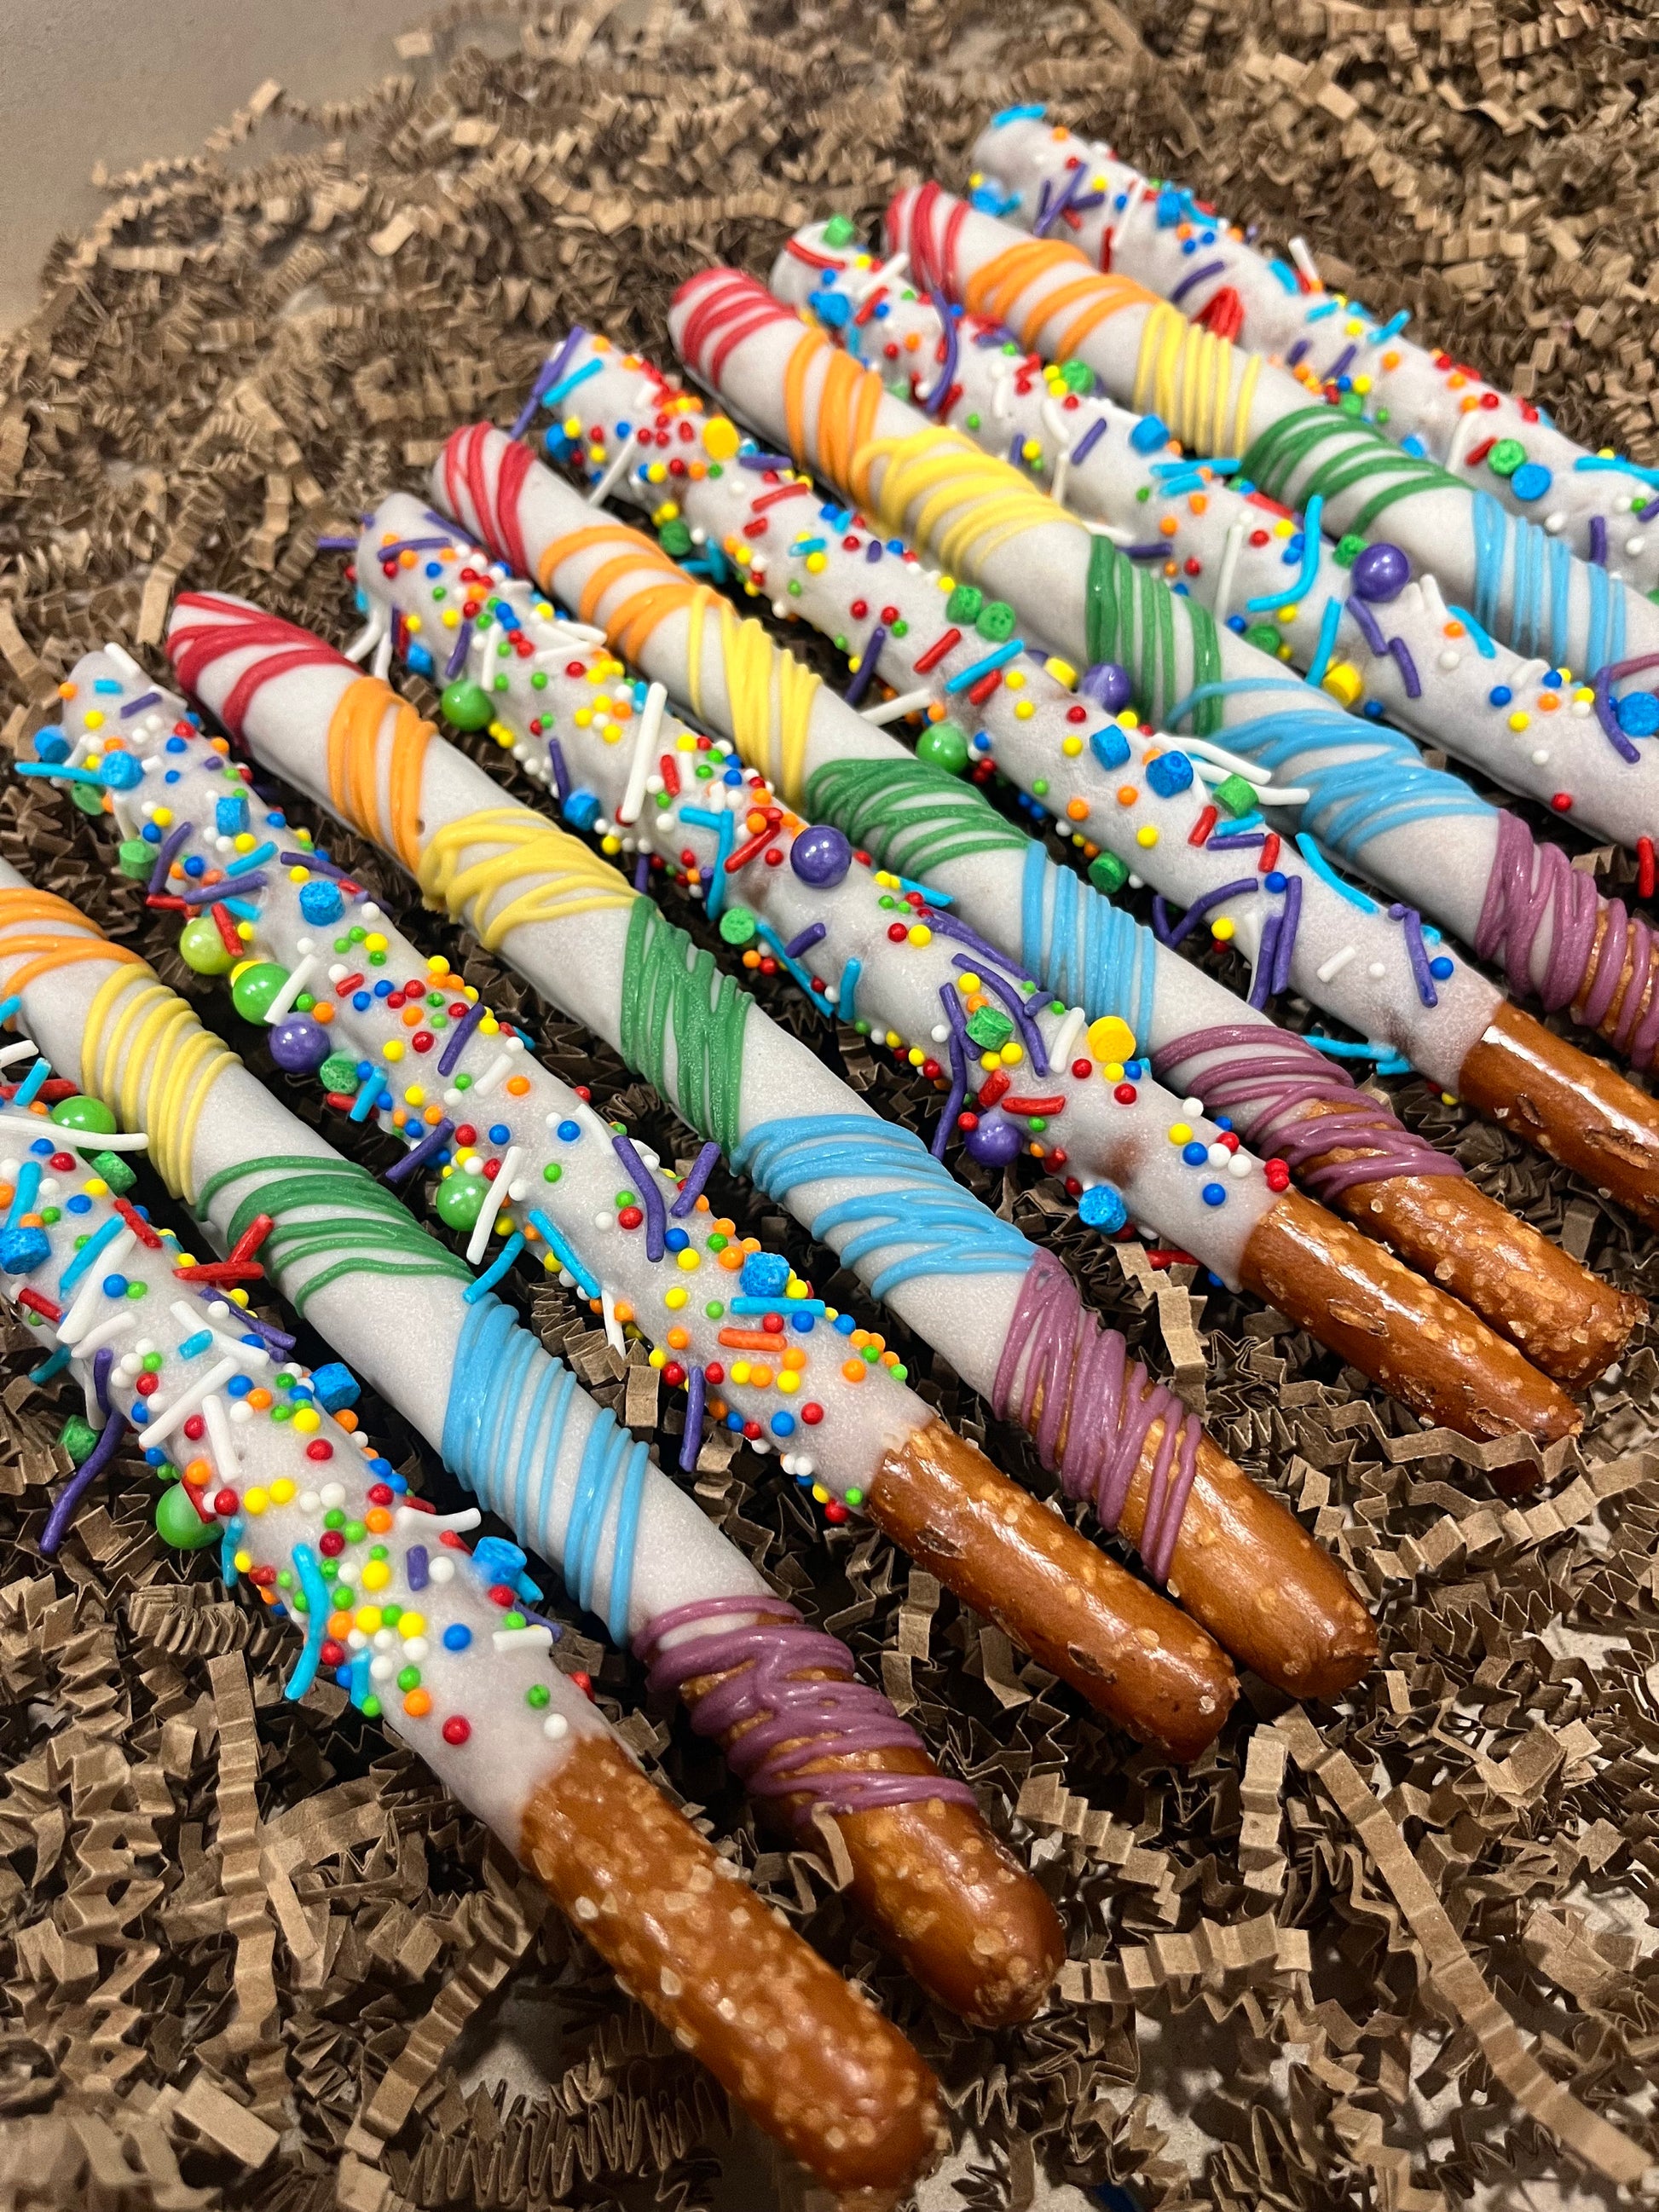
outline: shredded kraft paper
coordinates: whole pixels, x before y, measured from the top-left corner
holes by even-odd
[[[987,112],[1028,99],[1278,236],[1304,235],[1327,275],[1548,405],[1577,438],[1659,460],[1654,16],[1644,5],[1537,0],[1365,8],[1346,0],[1099,0],[1037,9],[588,1],[580,8],[459,8],[398,42],[396,72],[347,102],[309,109],[269,82],[196,155],[109,176],[103,217],[48,257],[37,316],[0,349],[0,721],[13,748],[43,722],[76,654],[108,637],[150,659],[179,583],[240,590],[343,640],[351,608],[325,535],[422,469],[457,423],[514,414],[550,336],[577,319],[665,359],[672,289],[711,259],[764,271],[787,226],[839,208],[871,227],[898,184],[961,178]],[[1066,1262],[1240,1462],[1350,1564],[1380,1616],[1382,1664],[1341,1706],[1299,1709],[1253,1680],[1220,1741],[1183,1771],[1114,1738],[1006,1642],[865,1529],[817,1525],[789,1480],[721,1434],[694,1478],[702,1504],[786,1594],[845,1638],[1058,1900],[1071,1954],[1043,2014],[992,2039],[929,2008],[860,1929],[833,1821],[811,1851],[761,1836],[717,1762],[564,1604],[561,1664],[582,1669],[644,1763],[778,1909],[878,1997],[941,2073],[962,2152],[940,2202],[1017,2212],[1062,2183],[1126,2185],[1144,2206],[1431,2208],[1611,2201],[1658,2162],[1659,1951],[1650,1907],[1659,1875],[1659,1364],[1650,1336],[1590,1395],[1583,1437],[1542,1454],[1540,1490],[1506,1504],[1484,1479],[1492,1451],[1413,1425],[1279,1316],[1092,1236],[1032,1161],[979,1186]],[[155,1537],[152,1483],[137,1454],[120,1457],[54,1563],[39,1553],[71,1396],[27,1381],[27,1333],[6,1319],[0,1403],[0,2206],[114,2212],[823,2204],[733,2132],[719,2093],[633,2005],[484,1832],[328,1684],[285,1703],[283,1630]],[[1621,1284],[1659,1294],[1659,1256],[1587,1189],[1410,1080],[1395,1102],[1507,1204]],[[112,877],[90,821],[58,793],[5,782],[0,850],[201,997],[137,886]],[[451,959],[597,1103],[673,1160],[693,1148],[659,1099],[477,949],[451,936]],[[672,1445],[681,1416],[556,1286],[527,1299],[532,1324],[630,1425]],[[917,1127],[936,1103],[918,1076],[762,982],[762,996],[887,1113]],[[918,1386],[1013,1475],[1052,1489],[1022,1440],[884,1319]],[[557,2019],[532,2093],[474,2063],[506,1999],[529,1992]],[[836,1297],[860,1302],[788,1224],[728,1179],[717,1202]],[[368,1400],[365,1422],[441,1508],[456,1496],[397,1419]],[[367,849],[333,832],[331,847],[401,917],[410,895]],[[272,1072],[245,1030],[238,1046],[313,1119],[321,1099]]]

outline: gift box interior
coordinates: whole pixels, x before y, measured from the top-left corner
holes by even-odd
[[[423,472],[456,424],[514,417],[554,336],[577,320],[665,362],[673,289],[713,260],[764,275],[790,227],[839,210],[871,233],[897,185],[933,177],[957,188],[989,112],[1030,100],[1316,258],[1322,276],[1547,406],[1581,441],[1655,461],[1651,27],[1640,7],[1505,0],[1424,7],[1094,4],[1028,9],[588,5],[467,9],[400,41],[392,74],[327,106],[265,85],[193,155],[105,177],[106,212],[47,258],[38,312],[0,347],[0,648],[9,748],[25,752],[80,652],[114,638],[152,667],[175,587],[241,592],[343,642],[356,620],[330,533]],[[1659,2151],[1650,2077],[1659,2019],[1656,1356],[1645,1326],[1528,1498],[1498,1497],[1474,1448],[1431,1435],[1276,1313],[1084,1227],[1058,1182],[1030,1160],[969,1179],[1066,1264],[1231,1454],[1350,1564],[1379,1620],[1382,1664],[1337,1705],[1298,1708],[1253,1677],[1216,1745],[1184,1769],[1128,1743],[857,1520],[831,1527],[783,1472],[717,1431],[697,1464],[698,1498],[778,1589],[848,1640],[1061,1907],[1070,1958],[1030,2026],[988,2036],[928,2005],[852,1915],[836,1849],[781,1849],[680,1718],[643,1705],[643,1674],[550,1585],[562,1667],[582,1669],[641,1761],[773,1904],[905,2027],[943,2081],[957,2148],[926,2206],[1273,2205],[1606,2203]],[[53,1562],[40,1552],[74,1392],[28,1381],[34,1339],[9,1315],[0,1437],[0,1666],[5,1680],[0,2198],[16,2207],[754,2207],[822,2201],[761,2147],[476,1822],[327,1682],[284,1702],[285,1630],[156,1538],[150,1470],[124,1451]],[[1455,1152],[1476,1183],[1620,1285],[1653,1295],[1659,1269],[1644,1235],[1587,1187],[1409,1076],[1380,1082],[1407,1122]],[[553,1068],[672,1161],[696,1146],[659,1099],[345,833],[332,848],[534,1038]],[[140,884],[111,876],[92,823],[59,788],[4,779],[0,853],[92,915],[223,1024]],[[628,1422],[678,1448],[678,1407],[553,1284],[523,1297],[531,1323]],[[768,1008],[894,1119],[931,1131],[934,1085],[866,1039],[823,1025],[780,975],[756,986]],[[914,1384],[1007,1471],[1052,1496],[1032,1447],[895,1325]],[[763,1198],[720,1171],[720,1205],[856,1310],[863,1294]],[[429,1498],[453,1486],[395,1413],[368,1401],[362,1417]],[[225,1851],[261,1845],[262,1910],[228,1926]],[[328,1126],[316,1084],[283,1076],[241,1035],[237,1046],[302,1115]],[[1579,838],[1580,864],[1629,896],[1635,862]],[[794,647],[834,681],[836,658],[797,630]],[[510,781],[510,762],[477,732],[460,738]]]

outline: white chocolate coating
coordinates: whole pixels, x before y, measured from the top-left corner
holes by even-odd
[[[951,318],[957,340],[950,397],[928,414],[1028,470],[1064,507],[1107,526],[1108,534],[1241,634],[1272,631],[1293,666],[1332,671],[1322,688],[1352,712],[1370,696],[1395,726],[1474,765],[1505,787],[1564,812],[1579,827],[1634,846],[1659,826],[1659,744],[1613,743],[1601,726],[1590,684],[1547,684],[1548,661],[1523,657],[1450,614],[1433,574],[1425,568],[1393,597],[1368,601],[1380,629],[1405,645],[1413,680],[1393,652],[1379,651],[1346,606],[1353,580],[1326,538],[1309,545],[1302,523],[1259,492],[1245,495],[1210,465],[1181,463],[1157,423],[1102,395],[1071,391],[1056,367],[1040,368],[995,325],[957,310]],[[934,302],[895,277],[881,282],[874,255],[827,247],[822,222],[799,230],[773,265],[771,289],[789,304],[826,310],[841,298],[866,319],[820,317],[820,325],[856,359],[878,369],[901,399],[930,399],[945,355],[945,326]],[[1330,601],[1340,610],[1334,634],[1323,629]],[[1081,460],[1072,456],[1101,423]],[[1372,535],[1386,540],[1386,515]]]
[[[1060,1149],[1057,1167],[1084,1188],[1109,1180],[1121,1191],[1133,1217],[1217,1268],[1236,1267],[1242,1243],[1273,1198],[1249,1152],[1223,1145],[1220,1130],[1205,1127],[1202,1141],[1220,1156],[1197,1166],[1167,1134],[1172,1121],[1188,1127],[1179,1098],[1139,1076],[1129,1103],[1116,1098],[1122,1066],[1105,1077],[1089,1053],[1081,1024],[1041,993],[1031,994],[1030,1016],[1049,1051],[1043,1073],[1023,1054],[999,1072],[1013,1092],[1061,1101],[1038,1118],[1042,1152]],[[825,933],[799,957],[823,1010],[836,1008],[849,962],[858,963],[854,1018],[882,1042],[908,1047],[912,1064],[948,1064],[950,1030],[942,1015],[942,992],[974,1005],[984,994],[960,990],[957,979],[985,964],[947,933],[949,916],[931,928],[898,896],[900,878],[854,863],[834,885],[813,885],[790,866],[797,816],[781,821],[760,853],[729,881],[725,908],[759,916],[783,946],[820,924]],[[714,757],[730,781],[696,781],[697,738],[682,722],[665,714],[653,752],[678,759],[685,780],[678,798],[658,787],[631,825],[616,825],[633,781],[635,730],[642,703],[620,664],[591,648],[574,659],[568,646],[502,663],[508,685],[490,693],[497,720],[519,735],[514,754],[538,781],[552,781],[546,741],[529,733],[552,726],[574,782],[598,796],[621,850],[656,852],[680,868],[689,851],[699,878],[694,895],[710,881],[720,846],[716,831],[696,816],[715,809],[744,816],[772,796],[763,782],[746,779],[731,751]],[[387,579],[374,553],[377,544],[405,542],[423,528],[419,503],[396,494],[382,502],[365,529],[357,559],[360,586],[377,605],[417,622],[432,619],[431,586],[417,564]],[[524,582],[504,580],[495,587],[534,644],[557,635],[556,623],[537,613],[540,596]],[[1073,1042],[1057,1065],[1051,1047],[1065,1033]],[[1185,963],[1173,962],[1176,977],[1201,981]],[[976,1088],[985,1072],[975,1053],[970,1066]],[[488,557],[461,542],[460,560]],[[613,693],[622,693],[620,720],[610,711]],[[989,855],[1006,879],[1006,855]],[[538,662],[546,684],[531,688]],[[1220,1206],[1202,1195],[1223,1188]]]
[[[228,1485],[240,1494],[237,1511],[225,1517],[225,1566],[293,1576],[295,1547],[308,1547],[341,1609],[354,1615],[344,1648],[368,1656],[368,1689],[392,1733],[428,1761],[445,1786],[517,1850],[523,1808],[581,1737],[609,1733],[593,1704],[547,1659],[545,1633],[502,1632],[503,1609],[489,1597],[490,1578],[464,1553],[443,1547],[433,1516],[395,1503],[404,1487],[359,1431],[349,1432],[313,1401],[309,1371],[252,1340],[225,1296],[204,1300],[174,1273],[187,1257],[169,1234],[150,1249],[119,1219],[106,1186],[77,1149],[73,1169],[48,1168],[38,1200],[61,1211],[46,1262],[5,1279],[9,1296],[27,1289],[63,1308],[61,1322],[42,1327],[45,1344],[73,1342],[72,1369],[95,1425],[94,1354],[106,1343],[117,1355],[106,1383],[111,1409],[166,1440],[154,1449],[208,1465],[207,1500]],[[197,1134],[198,1171],[269,1153],[332,1158],[327,1148],[238,1067],[216,1082]],[[74,1079],[88,1007],[116,963],[88,960],[40,977],[25,988],[20,1019],[58,1070]],[[410,1279],[394,1328],[359,1333],[385,1358],[393,1334],[406,1348],[425,1336],[428,1369],[441,1342],[441,1285]],[[0,1179],[15,1187],[20,1164],[52,1125],[8,1109],[0,1117]],[[334,1337],[350,1305],[364,1304],[362,1277],[319,1291],[309,1310],[325,1332]],[[59,1293],[82,1240],[113,1221],[118,1237]],[[0,927],[0,996],[23,963],[6,945],[27,929],[9,920]],[[431,1703],[425,1715],[407,1713],[395,1677],[411,1668]],[[206,1436],[189,1438],[173,1410],[187,1399],[202,1406]],[[442,1723],[459,1715],[471,1732],[459,1745],[445,1739]],[[27,889],[15,870],[0,862],[0,890]],[[337,1559],[319,1540],[344,1521]],[[221,1252],[225,1206],[205,1226]],[[382,1626],[378,1607],[398,1601],[396,1625]],[[410,1568],[410,1547],[425,1549],[427,1561]],[[280,1595],[293,1613],[293,1583]]]
[[[1152,407],[1194,452],[1242,456],[1264,434],[1298,416],[1321,432],[1313,453],[1283,463],[1274,488],[1299,508],[1325,470],[1340,471],[1324,509],[1323,528],[1334,536],[1363,526],[1366,536],[1398,543],[1416,562],[1434,568],[1449,599],[1477,610],[1486,629],[1522,650],[1543,649],[1582,671],[1659,649],[1659,611],[1611,571],[1571,556],[1564,539],[1480,498],[1466,481],[1429,469],[1377,516],[1367,512],[1410,464],[1365,425],[1340,417],[1303,389],[1286,368],[1178,323],[1201,348],[1166,374],[1149,370],[1142,351],[1151,318],[1172,313],[1148,293],[1149,304],[1122,305],[1077,338],[1075,351],[1124,404]],[[949,297],[958,300],[988,264],[1025,241],[1004,222],[927,186],[899,193],[887,213],[887,251],[907,253],[917,275],[937,282],[923,239],[950,258],[942,275]],[[1079,256],[1033,275],[1006,303],[1006,320],[1046,353],[1066,344],[1070,308],[1056,305],[1088,268]]]
[[[613,496],[653,509],[670,489],[692,530],[741,565],[746,587],[844,644],[858,662],[877,627],[884,629],[878,678],[902,696],[921,689],[975,740],[975,748],[1056,817],[1077,842],[1100,846],[1181,907],[1255,872],[1258,856],[1190,842],[1207,793],[1201,781],[1164,798],[1142,776],[1103,769],[1088,742],[1114,718],[1074,693],[1035,655],[1023,657],[981,703],[949,683],[986,656],[988,643],[971,629],[926,673],[915,671],[947,628],[940,575],[909,554],[869,562],[869,543],[829,524],[817,495],[757,513],[757,502],[771,495],[776,474],[735,466],[653,483],[641,473],[661,452],[653,447],[613,483]],[[1451,1089],[1501,997],[1467,960],[1436,986],[1437,1005],[1422,1004],[1397,925],[1371,902],[1355,903],[1307,865],[1286,836],[1274,865],[1301,881],[1301,910],[1289,988]],[[1117,1012],[1151,1051],[1199,1030],[1254,1020],[1270,1031],[1270,1021],[1143,931],[1135,932],[1134,977],[1088,1004],[1089,1013]],[[971,925],[1013,957],[1031,960],[1021,912],[1027,862],[1018,854],[992,853],[947,862],[928,871]],[[570,357],[573,371],[594,357],[602,368],[580,387],[583,422],[606,429],[605,471],[627,424],[633,437],[676,396],[643,369],[585,344]],[[826,702],[808,750],[808,772],[841,750],[903,760],[908,750],[887,732]],[[1271,900],[1255,892],[1219,902],[1211,916],[1231,923],[1234,944],[1254,971]],[[1138,974],[1151,963],[1151,1024],[1142,1032]],[[1182,1082],[1201,1095],[1206,1071],[1197,1060],[1182,1069]],[[392,586],[364,564],[369,592],[408,590],[403,575]],[[903,634],[881,618],[890,606],[899,613]],[[1052,912],[1056,887],[1048,884],[1044,912]],[[550,502],[531,528],[550,522]],[[540,766],[541,746],[525,757]]]
[[[1196,316],[1223,287],[1235,294],[1243,319],[1238,338],[1251,349],[1282,359],[1294,352],[1316,389],[1334,375],[1368,378],[1367,404],[1384,411],[1390,439],[1417,438],[1435,459],[1565,536],[1579,556],[1591,557],[1591,517],[1605,520],[1610,559],[1643,591],[1659,582],[1659,533],[1632,508],[1651,498],[1653,475],[1628,462],[1609,466],[1565,435],[1539,407],[1502,392],[1472,369],[1393,329],[1344,295],[1327,291],[1301,241],[1297,269],[1243,239],[1236,225],[1200,208],[1186,194],[1152,183],[1103,144],[1046,123],[1040,113],[1012,109],[992,119],[975,143],[971,159],[987,192],[1002,194],[1002,219],[1030,229],[1080,161],[1089,173],[1079,198],[1103,198],[1061,220],[1052,234],[1078,246],[1097,267],[1111,265],[1168,299],[1184,284],[1181,311]],[[1552,480],[1523,500],[1516,495],[1511,456],[1499,472],[1468,457],[1491,439],[1515,441]]]
[[[1498,851],[1498,816],[1451,777],[1417,768],[1425,797],[1415,815],[1395,825],[1346,835],[1341,850],[1379,888],[1445,925],[1467,943],[1475,937]],[[1224,699],[1224,744],[1273,770],[1274,781],[1297,788],[1313,776],[1361,761],[1376,749],[1360,724],[1350,743],[1329,701],[1290,678],[1279,663],[1224,629],[1216,635],[1221,682],[1266,684],[1279,724],[1279,757],[1269,764],[1264,739],[1244,737],[1241,726],[1259,718],[1262,698],[1258,692],[1229,693]],[[1085,603],[1090,541],[1086,526],[1055,508],[1054,522],[1042,521],[974,561],[975,582],[1018,609],[1033,637],[1080,667],[1088,661]],[[801,325],[782,317],[750,332],[726,352],[720,379],[720,396],[738,415],[773,437],[782,435],[784,373]],[[1185,700],[1197,679],[1188,626],[1177,622],[1164,675],[1175,701]],[[904,439],[921,428],[916,411],[888,395],[876,409],[872,437]],[[677,345],[683,344],[685,325],[710,286],[732,280],[715,274],[690,283],[670,315]],[[831,356],[827,349],[809,364],[805,383],[805,417],[815,419]],[[1548,970],[1552,916],[1546,915],[1530,950],[1529,978],[1538,987]],[[1292,718],[1310,716],[1306,745],[1286,743],[1299,734]],[[1374,816],[1387,816],[1387,787],[1369,805]],[[878,456],[872,471],[878,495],[888,461]],[[1283,809],[1284,827],[1297,827],[1300,808]],[[1322,816],[1319,832],[1333,842]]]

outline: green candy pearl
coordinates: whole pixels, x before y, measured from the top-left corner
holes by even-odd
[[[439,1217],[447,1227],[459,1231],[473,1228],[483,1208],[489,1187],[484,1176],[458,1173],[440,1182],[435,1202]]]
[[[358,1085],[357,1063],[354,1057],[342,1054],[330,1054],[319,1072],[319,1079],[326,1089],[336,1093],[355,1092]]]
[[[50,1110],[50,1120],[58,1126],[79,1131],[108,1134],[114,1132],[117,1127],[116,1116],[100,1100],[83,1095],[75,1095],[59,1101]]]
[[[249,1022],[263,1021],[274,1000],[289,981],[289,971],[276,962],[257,962],[241,970],[232,983],[232,1000],[238,1014]]]
[[[481,685],[469,678],[460,678],[447,685],[441,695],[441,709],[446,720],[456,727],[468,732],[483,728],[494,719],[494,708],[489,698]]]
[[[176,1548],[191,1550],[202,1549],[217,1540],[221,1532],[213,1523],[202,1520],[182,1484],[175,1482],[162,1492],[156,1504],[155,1518],[157,1529],[163,1540]]]
[[[180,933],[179,951],[185,963],[196,972],[204,975],[224,975],[236,964],[241,955],[227,948],[212,918],[203,916],[187,921]]]
[[[917,758],[953,775],[961,775],[969,765],[969,750],[967,738],[957,725],[948,719],[927,726],[918,738],[915,749]]]

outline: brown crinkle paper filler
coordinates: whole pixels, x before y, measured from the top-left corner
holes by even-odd
[[[241,590],[342,639],[351,609],[322,535],[421,469],[459,422],[514,413],[551,334],[577,318],[663,357],[672,288],[713,258],[765,270],[785,225],[838,208],[872,224],[896,185],[933,173],[956,184],[988,110],[1030,98],[1279,236],[1305,234],[1327,273],[1551,407],[1577,437],[1659,459],[1654,17],[1633,0],[1453,0],[1427,8],[1323,0],[1091,0],[1033,9],[587,0],[580,7],[459,7],[398,43],[396,71],[350,100],[309,110],[268,83],[193,157],[99,178],[109,205],[92,233],[53,248],[36,318],[0,349],[0,717],[14,745],[41,723],[78,652],[110,636],[151,656],[178,583]],[[769,1899],[887,2006],[941,2071],[959,2148],[925,2203],[1018,2212],[1115,2183],[1143,2206],[1431,2209],[1503,2201],[1607,2203],[1659,2155],[1652,2070],[1659,2047],[1659,1479],[1650,1337],[1590,1395],[1583,1439],[1545,1455],[1540,1492],[1506,1504],[1485,1484],[1480,1449],[1417,1429],[1279,1317],[1087,1235],[1053,1183],[976,1175],[988,1197],[1053,1246],[1227,1448],[1352,1565],[1382,1622],[1380,1670],[1340,1707],[1302,1711],[1253,1682],[1219,1742],[1183,1771],[1109,1736],[1002,1638],[857,1526],[825,1530],[775,1468],[712,1437],[697,1462],[698,1498],[778,1587],[845,1638],[1060,1902],[1071,1951],[1048,2010],[1026,2029],[988,2039],[927,2008],[845,1909],[838,1839],[791,1851],[757,1831],[716,1762],[565,1606],[562,1664],[584,1668],[641,1759]],[[0,2207],[136,2212],[810,2204],[730,2124],[707,2078],[663,2040],[484,1833],[325,1684],[287,1705],[283,1630],[155,1539],[149,1472],[126,1452],[52,1564],[38,1551],[70,1399],[27,1380],[37,1339],[7,1316],[0,1402]],[[1410,1081],[1395,1100],[1506,1202],[1624,1284],[1659,1293],[1659,1258],[1591,1193]],[[200,993],[83,817],[58,793],[9,783],[0,799],[0,849]],[[653,1093],[453,934],[440,942],[567,1075],[672,1158],[690,1143]],[[682,1413],[554,1287],[526,1315],[623,1419],[674,1448]],[[769,985],[767,1002],[890,1115],[921,1125],[933,1094],[860,1038],[831,1039]],[[945,1367],[884,1322],[926,1395],[1018,1476],[1050,1488],[1029,1452]],[[805,1240],[749,1194],[716,1179],[717,1201],[812,1272]],[[369,1427],[439,1504],[454,1494],[393,1416],[366,1402]],[[331,838],[419,935],[440,931],[374,857]],[[508,2028],[534,2059],[501,2069]],[[319,1097],[272,1077],[314,1119]]]

